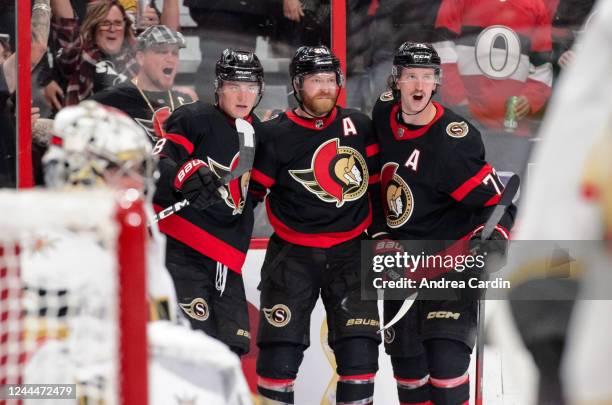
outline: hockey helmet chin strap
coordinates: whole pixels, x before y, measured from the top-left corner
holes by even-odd
[[[406,115],[411,116],[417,115],[424,111],[429,105],[435,93],[435,89],[431,94],[429,98],[427,103],[422,109],[415,113],[410,113],[406,112],[401,108],[401,112]],[[401,107],[401,100],[400,102],[400,107]]]

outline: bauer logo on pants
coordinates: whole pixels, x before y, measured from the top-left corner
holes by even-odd
[[[270,309],[266,308],[262,309],[267,320],[272,326],[277,327],[284,327],[290,322],[291,318],[291,312],[287,306],[282,304],[277,304]]]
[[[209,315],[209,308],[207,302],[202,298],[195,298],[189,303],[179,303],[180,306],[187,315],[192,318],[200,321],[204,321],[208,319]]]

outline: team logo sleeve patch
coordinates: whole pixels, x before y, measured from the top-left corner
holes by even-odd
[[[383,93],[380,95],[380,100],[384,102],[393,100],[393,95],[392,91],[388,91]]]
[[[447,125],[446,129],[446,133],[450,136],[454,138],[461,138],[465,137],[468,133],[469,132],[469,128],[466,122],[464,121],[460,121],[462,122],[452,122]]]

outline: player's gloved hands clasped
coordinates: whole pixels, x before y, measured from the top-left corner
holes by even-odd
[[[199,159],[194,159],[184,163],[178,171],[174,180],[173,185],[176,190],[181,192],[186,199],[190,202],[190,205],[197,209],[203,209],[209,206],[212,200],[222,198],[218,190],[221,185],[219,180],[203,161]]]

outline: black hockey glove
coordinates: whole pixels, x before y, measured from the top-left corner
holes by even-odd
[[[186,199],[190,202],[190,205],[197,209],[203,209],[210,205],[211,201],[217,199],[222,199],[218,189],[221,185],[218,179],[201,159],[194,159],[184,163],[178,171],[174,180],[173,185],[176,190],[181,192]]]
[[[488,240],[481,240],[481,235],[482,231],[475,232],[473,236],[470,238],[469,249],[472,256],[483,255],[487,266],[487,273],[492,273],[500,269],[505,264],[508,245],[508,239],[502,232],[497,229],[495,229]]]

